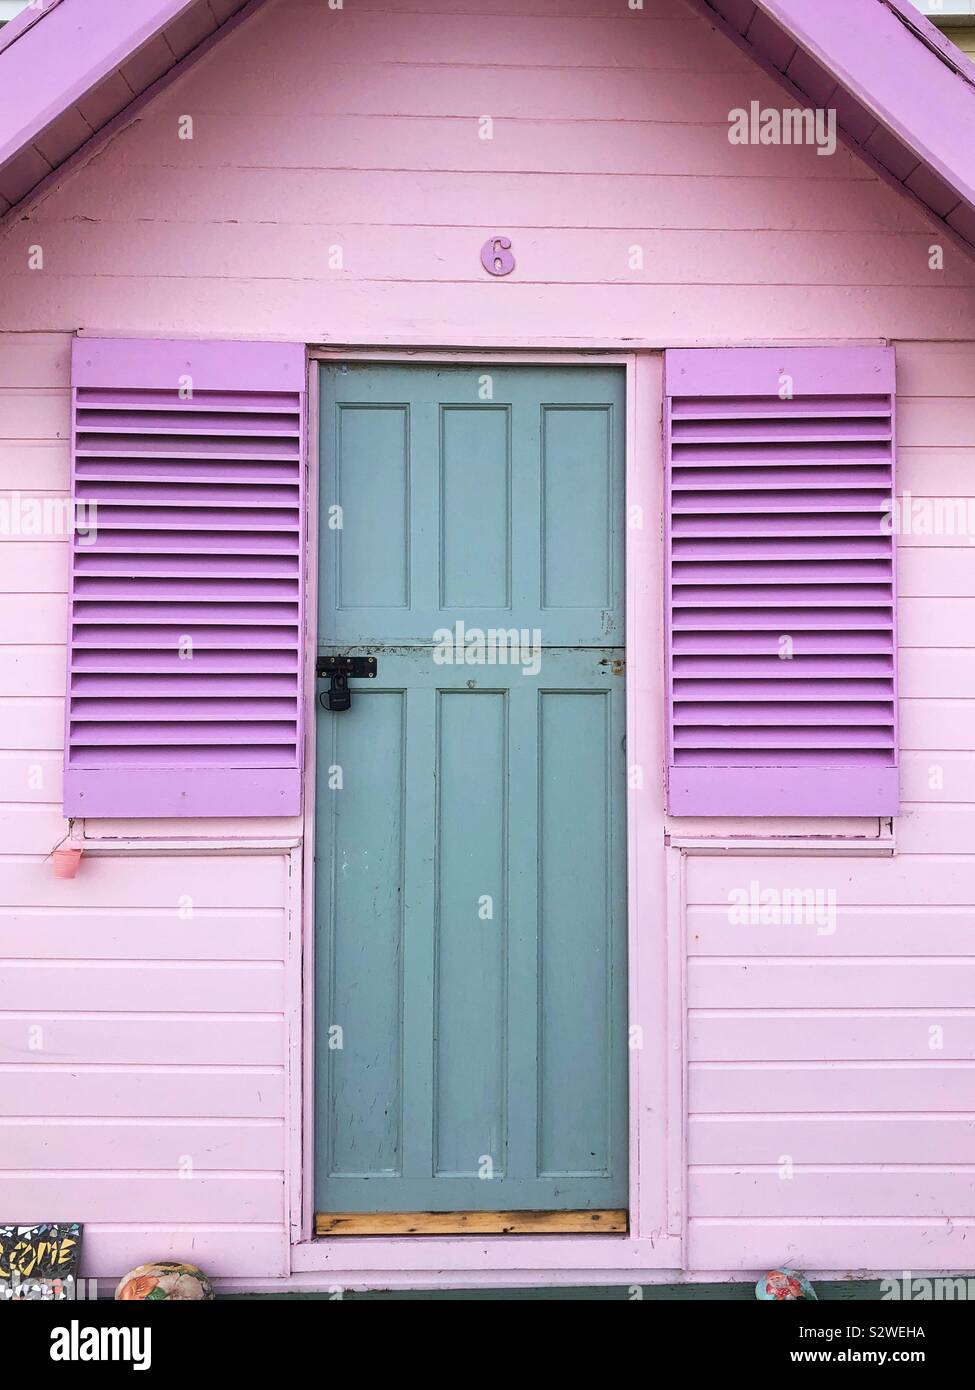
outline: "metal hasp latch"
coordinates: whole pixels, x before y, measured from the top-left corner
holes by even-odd
[[[316,678],[330,680],[329,690],[319,692],[319,700],[324,709],[334,712],[346,711],[351,707],[351,691],[348,684],[349,678],[374,678],[377,674],[377,661],[375,657],[347,656],[317,657],[316,666]]]

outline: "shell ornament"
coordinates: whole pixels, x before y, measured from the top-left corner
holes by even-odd
[[[116,1301],[160,1301],[165,1300],[186,1301],[213,1300],[215,1295],[212,1285],[206,1275],[196,1266],[187,1263],[166,1261],[141,1265],[122,1277],[116,1289],[115,1296]]]
[[[807,1277],[801,1272],[789,1269],[776,1269],[765,1274],[756,1284],[756,1298],[761,1301],[794,1301],[810,1299],[818,1301],[817,1295]]]

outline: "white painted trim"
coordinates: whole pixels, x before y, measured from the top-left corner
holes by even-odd
[[[547,1287],[619,1287],[620,1301],[628,1301],[630,1284],[638,1284],[648,1287],[663,1285],[706,1285],[730,1283],[754,1283],[766,1270],[685,1271],[675,1266],[635,1269],[628,1267],[552,1271],[544,1282]],[[447,1281],[434,1281],[422,1273],[387,1271],[372,1277],[349,1271],[330,1272],[327,1284],[349,1292],[384,1290],[522,1288],[526,1286],[525,1278],[516,1269],[477,1272],[452,1271]],[[220,1293],[320,1292],[326,1283],[317,1272],[296,1269],[289,1278],[215,1278],[212,1282]],[[840,1282],[854,1284],[858,1282],[895,1279],[900,1287],[904,1270],[856,1271],[831,1269],[805,1271],[816,1282]],[[958,1277],[958,1270],[926,1270],[925,1278]]]
[[[378,340],[355,343],[342,342],[313,344],[310,350],[313,359],[330,360],[352,359],[415,362],[443,360],[479,360],[508,360],[513,363],[554,363],[567,360],[567,354],[576,354],[579,360],[595,364],[595,356],[607,353],[662,353],[659,339],[631,338],[564,339],[551,341],[543,352],[539,350],[537,337],[513,335],[503,344],[496,337],[482,338],[473,333],[463,344],[425,352],[415,351],[406,335],[389,334]],[[667,348],[716,347],[836,347],[838,339],[834,337],[799,339],[752,338],[739,336],[700,336],[687,338],[675,334],[667,339]],[[842,338],[843,346],[890,346],[890,340],[881,337]],[[98,337],[141,336],[108,331],[97,333]],[[96,336],[93,329],[79,336]]]
[[[613,1267],[615,1283],[647,1270],[682,1264],[682,1234],[684,1215],[683,1056],[683,927],[668,913],[664,863],[663,804],[663,704],[657,721],[640,714],[640,698],[658,698],[663,645],[662,522],[662,352],[609,351],[561,352],[557,350],[501,351],[495,345],[486,349],[384,351],[375,347],[310,349],[313,378],[317,362],[343,360],[413,363],[456,362],[561,365],[622,365],[626,372],[626,516],[633,503],[644,507],[644,527],[626,535],[625,621],[628,637],[635,621],[647,639],[638,646],[627,643],[627,763],[646,767],[647,796],[627,792],[627,884],[629,1007],[651,1022],[666,1018],[667,1041],[656,1033],[629,1056],[629,1236],[472,1237],[312,1238],[314,1097],[314,886],[315,688],[314,663],[318,619],[309,618],[310,659],[306,663],[308,726],[304,778],[306,884],[302,916],[304,947],[302,1147],[302,1242],[292,1247],[292,1269],[328,1273],[330,1283],[349,1287],[357,1270],[377,1270],[378,1287],[393,1287],[396,1269],[410,1269],[402,1287],[420,1287],[439,1271],[482,1272],[473,1284],[528,1283],[591,1282],[593,1269]],[[313,599],[318,589],[318,419],[309,413],[308,559],[306,581]],[[318,402],[318,381],[309,386],[309,401]],[[450,1286],[442,1274],[432,1284]]]
[[[937,26],[946,28],[975,23],[975,0],[910,0],[916,8]]]
[[[303,1071],[302,1042],[303,1027],[302,950],[302,920],[304,861],[303,849],[299,846],[291,851],[288,864],[285,960],[285,999],[284,1018],[287,1041],[284,1084],[285,1104],[285,1210],[289,1231],[289,1241],[285,1243],[285,1256],[290,1271],[290,1252],[292,1244],[302,1238],[303,1166],[302,1139],[302,1111]]]
[[[813,840],[735,839],[716,839],[669,839],[668,845],[690,855],[710,855],[718,857],[751,856],[759,853],[764,857],[820,857],[825,856],[848,857],[892,857],[896,852],[895,845],[890,841]]]
[[[303,816],[304,871],[299,940],[301,950],[302,1028],[298,1044],[302,1082],[297,1135],[291,1131],[291,1142],[297,1144],[300,1175],[300,1206],[299,1241],[312,1240],[314,1213],[314,1122],[315,1118],[314,1075],[315,886],[316,812],[316,685],[315,660],[317,651],[320,442],[319,424],[320,368],[317,360],[308,359],[306,458],[305,583],[305,699],[306,721],[304,759]]]
[[[339,362],[353,360],[360,362],[378,362],[403,366],[434,363],[480,364],[485,363],[507,364],[511,366],[540,365],[550,366],[571,365],[603,366],[608,365],[632,365],[635,355],[614,342],[610,348],[581,351],[575,348],[527,351],[515,345],[509,348],[492,347],[481,350],[475,346],[407,351],[398,346],[352,347],[312,347],[308,353],[312,362]]]
[[[169,839],[163,840],[133,839],[97,840],[72,838],[69,844],[83,850],[85,855],[114,855],[121,851],[129,855],[156,856],[171,854],[275,854],[286,855],[301,845],[300,838],[251,840],[243,839]]]
[[[669,848],[664,851],[664,866],[666,877],[665,913],[667,946],[667,1009],[665,1035],[668,1056],[667,1135],[668,1231],[680,1238],[682,1252],[687,1250],[688,1220],[688,1178],[687,1047],[686,966],[687,955],[685,937],[686,876],[684,855]]]
[[[429,1236],[388,1238],[343,1236],[332,1239],[318,1239],[292,1248],[292,1271],[327,1274],[329,1286],[418,1287],[495,1286],[499,1284],[546,1285],[553,1283],[584,1284],[601,1281],[626,1283],[644,1272],[675,1268],[680,1259],[681,1241],[670,1236],[639,1240],[625,1236],[569,1235],[534,1236],[494,1237],[463,1236],[444,1238]]]

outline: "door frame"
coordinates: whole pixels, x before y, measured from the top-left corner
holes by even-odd
[[[365,1272],[383,1273],[383,1283],[441,1285],[521,1281],[530,1283],[579,1282],[573,1273],[617,1272],[622,1280],[643,1270],[681,1269],[685,1231],[685,1147],[683,1057],[682,857],[666,855],[664,832],[663,536],[662,352],[443,350],[314,348],[308,361],[305,670],[304,847],[300,943],[294,943],[296,963],[300,960],[301,998],[300,1066],[294,1066],[290,1098],[289,1210],[292,1269],[296,1275],[328,1271],[329,1284],[363,1284]],[[630,1228],[628,1235],[344,1237],[314,1237],[314,1023],[315,659],[317,631],[320,364],[341,361],[399,364],[621,366],[625,372],[625,632],[647,639],[626,644],[626,767],[642,769],[642,788],[627,777],[627,952],[629,1025],[643,1028],[629,1049],[628,1151]]]

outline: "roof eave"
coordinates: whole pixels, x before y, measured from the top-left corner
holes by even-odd
[[[970,254],[975,253],[975,159],[967,132],[975,125],[975,66],[906,0],[844,0],[842,5],[814,0],[686,0],[689,5],[715,25],[777,81],[801,105],[820,107],[842,104],[837,123],[843,141],[881,177],[927,215],[942,234]]]
[[[76,164],[79,153],[88,152],[92,140],[132,118],[148,99],[206,52],[218,39],[261,6],[265,0],[126,0],[124,7],[111,0],[79,0],[49,0],[44,11],[26,11],[12,23],[18,27],[0,49],[0,65],[5,79],[0,90],[0,125],[8,128],[0,144],[0,213],[5,221]]]

